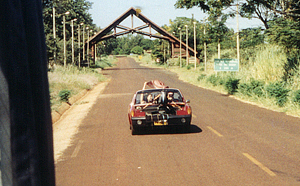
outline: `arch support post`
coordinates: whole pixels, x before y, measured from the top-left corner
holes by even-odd
[[[95,50],[96,52],[95,48],[95,44],[92,44],[91,49],[91,54],[93,63],[95,64],[96,59],[96,55]]]

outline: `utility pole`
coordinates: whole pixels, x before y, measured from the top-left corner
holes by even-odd
[[[206,32],[206,22],[205,17],[203,21],[204,21],[204,34],[203,32],[204,36],[204,56],[205,70],[206,72],[207,64],[207,60],[206,47],[207,49],[206,42],[206,36],[205,38]]]
[[[87,36],[88,38],[87,39],[86,54],[86,59],[88,63],[88,67],[90,68],[90,63],[89,54],[90,50],[89,52],[90,46],[89,46],[90,32],[89,27],[86,27]]]
[[[194,66],[196,70],[197,59],[196,56],[196,22],[192,22],[194,23],[194,54],[195,62],[195,66]]]
[[[220,53],[221,48],[220,47],[220,36],[218,33],[218,58],[220,59],[221,58]],[[219,26],[220,24],[220,18],[219,16],[218,20]]]
[[[85,28],[83,24],[83,62],[85,59],[85,36],[84,38],[85,32]]]
[[[240,60],[240,54],[239,49],[240,51],[239,35],[239,19],[238,21],[239,13],[239,6],[237,1],[237,16],[236,14],[237,20],[237,58],[239,62]]]
[[[64,13],[63,16],[63,36],[64,40],[63,38],[64,42],[64,52],[63,50],[64,54],[64,67],[66,67],[66,57],[67,59],[66,54],[66,24],[65,26],[66,23],[65,16],[71,13],[68,11]]]
[[[72,65],[74,65],[74,21],[77,21],[76,17],[75,19],[71,20],[71,25],[72,39]]]
[[[56,22],[55,17],[55,6],[53,3],[53,32],[54,46],[53,56],[54,60],[54,64],[56,64],[56,27],[55,20]]]
[[[81,58],[80,53],[81,55],[80,46],[80,37],[81,39],[80,32],[80,25],[83,23],[79,24],[78,25],[78,66],[80,69],[80,62]]]
[[[64,67],[66,67],[66,35],[65,20],[65,13],[63,16],[63,35],[64,41],[63,39],[64,43],[63,41],[64,45]]]
[[[187,67],[189,64],[189,58],[188,45],[188,25],[185,25],[186,29],[186,61],[187,65],[186,63]]]
[[[181,52],[182,48],[182,42],[181,44],[182,40],[182,33],[181,28],[177,28],[180,30],[180,69],[182,66],[182,50]]]
[[[87,55],[88,67],[90,67],[89,53],[89,34],[90,32],[89,27],[86,27],[87,33],[87,38],[88,36],[87,41]]]

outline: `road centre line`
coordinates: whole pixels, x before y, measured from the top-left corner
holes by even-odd
[[[79,140],[79,141],[73,152],[71,156],[71,158],[75,158],[77,155],[80,149],[83,142],[83,140]]]
[[[216,131],[216,130],[209,126],[207,126],[207,128],[220,137],[223,137],[223,135]]]
[[[268,168],[266,167],[261,163],[254,158],[250,155],[248,153],[244,153],[242,154],[246,157],[256,165],[259,167],[271,176],[276,176],[276,174]]]
[[[117,97],[124,96],[131,96],[134,94],[132,93],[114,93],[112,94],[100,94],[99,97],[100,98]]]

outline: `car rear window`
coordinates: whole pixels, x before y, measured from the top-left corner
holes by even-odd
[[[165,89],[161,90],[162,89],[158,90],[148,90],[139,92],[136,94],[135,103],[136,104],[145,104],[149,103],[149,97],[152,97],[152,100],[160,97],[162,91],[166,92],[167,94],[171,92],[173,93],[173,101],[176,102],[182,102],[182,96],[180,92],[178,90],[174,89]]]

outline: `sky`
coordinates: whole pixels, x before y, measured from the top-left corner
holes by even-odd
[[[92,8],[88,11],[92,16],[94,24],[101,28],[104,28],[110,24],[129,9],[132,7],[141,9],[143,15],[155,23],[160,26],[166,25],[170,25],[169,20],[173,20],[177,17],[185,17],[192,18],[192,14],[194,14],[194,18],[199,21],[202,21],[205,17],[209,17],[205,14],[199,8],[195,7],[191,9],[175,9],[174,5],[176,2],[176,0],[108,0],[87,0],[93,3]],[[250,20],[239,17],[239,29],[243,29],[253,27],[263,26],[261,22],[257,19]],[[237,30],[237,24],[236,17],[227,21],[226,25],[230,28]],[[131,27],[131,17],[125,20],[121,24],[125,26]],[[142,25],[138,18],[134,18],[134,27]]]

